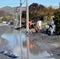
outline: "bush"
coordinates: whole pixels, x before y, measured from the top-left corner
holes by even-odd
[[[6,21],[7,19],[8,18],[4,17],[3,16],[2,21]]]

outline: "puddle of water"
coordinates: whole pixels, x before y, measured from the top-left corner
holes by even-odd
[[[8,48],[13,51],[14,54],[16,55],[20,55],[20,32],[16,31],[12,31],[14,32],[9,32],[5,33],[1,36],[2,38],[8,41]],[[23,33],[22,32],[21,39],[22,37],[22,42],[26,41],[26,35]]]
[[[20,32],[16,31],[15,33],[15,31],[11,33],[4,33],[1,37],[9,41],[7,42],[9,43],[8,46],[10,49],[13,49],[13,53],[18,56],[20,56]],[[30,49],[30,54],[29,52],[30,59],[56,59],[54,58],[48,58],[46,57],[51,55],[46,51],[44,51],[44,50],[39,47],[41,46],[35,46],[31,48]],[[22,48],[23,54],[22,52],[23,56],[23,59],[26,59],[27,57],[27,46],[23,46],[23,50]],[[26,36],[23,32],[22,34],[22,40],[23,42],[26,41]],[[17,58],[20,59],[20,58],[21,57]]]
[[[9,44],[14,45],[17,43],[20,44],[20,33],[16,34],[17,33],[11,33],[9,34],[5,33],[1,36],[4,40],[5,39],[9,41]],[[26,39],[26,35],[22,33],[22,41],[25,41]],[[17,42],[16,43],[16,41],[17,41]]]
[[[46,57],[51,55],[48,53],[46,52],[48,51],[44,51],[44,52],[38,55],[34,55],[30,54],[30,59],[55,59],[53,58],[48,58]]]

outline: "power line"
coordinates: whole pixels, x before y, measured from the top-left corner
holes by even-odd
[[[25,0],[21,3],[24,4],[25,2]]]
[[[25,0],[22,2],[21,1],[22,6],[25,2]]]

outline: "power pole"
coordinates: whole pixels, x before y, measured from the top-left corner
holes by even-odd
[[[22,0],[20,0],[20,28],[22,25],[21,24],[22,12]]]
[[[26,26],[28,32],[29,30],[29,9],[28,4],[28,0],[26,0]]]
[[[28,0],[26,0],[26,28],[27,32],[28,32],[29,32],[29,10],[28,4]],[[29,34],[30,33],[27,33],[27,59],[29,59]]]
[[[20,55],[21,59],[23,59],[22,52],[22,33],[20,29]],[[20,27],[21,29],[21,24],[22,12],[22,0],[20,0]]]
[[[60,8],[60,2],[59,4],[59,10]]]
[[[18,20],[18,10],[16,6],[16,12],[15,19]]]

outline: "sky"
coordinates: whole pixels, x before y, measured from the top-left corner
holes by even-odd
[[[41,4],[45,6],[51,6],[56,7],[54,6],[59,6],[59,4],[60,0],[28,0],[28,4],[31,5],[29,4],[36,3]],[[0,0],[0,8],[3,7],[8,6],[15,7],[20,5],[20,0]],[[24,6],[25,8],[26,4],[26,0],[22,0],[22,6]]]

